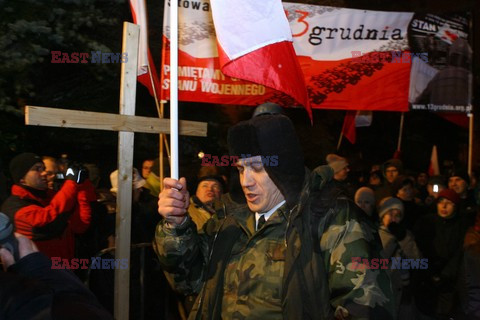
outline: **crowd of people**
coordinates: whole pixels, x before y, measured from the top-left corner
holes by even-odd
[[[399,158],[372,165],[367,179],[358,180],[351,178],[348,158],[329,153],[323,165],[311,170],[305,167],[302,151],[292,123],[287,117],[262,106],[253,118],[231,127],[228,136],[229,155],[239,157],[230,175],[220,167],[203,166],[188,184],[185,178],[160,180],[158,159],[146,159],[132,174],[132,244],[151,246],[147,269],[153,280],[146,287],[132,280],[131,291],[146,290],[163,303],[146,304],[146,318],[198,319],[480,319],[480,242],[479,187],[475,175],[470,175],[462,168],[451,168],[442,175],[410,174]],[[70,261],[109,254],[115,246],[116,197],[119,177],[118,169],[110,174],[111,189],[98,188],[98,169],[93,165],[79,166],[47,156],[41,157],[32,153],[22,153],[10,160],[9,171],[13,184],[0,209],[13,223],[20,247],[20,259],[16,261],[7,249],[0,249],[4,272],[0,272],[8,285],[0,288],[0,319],[15,319],[33,317],[41,312],[71,319],[79,316],[95,319],[110,319],[113,308],[113,270],[53,270],[47,258]],[[130,303],[136,306],[143,304],[134,292]],[[274,154],[279,162],[269,164],[263,159]],[[131,319],[139,319],[138,308],[132,307]],[[22,284],[15,294],[8,291],[16,283]],[[132,253],[131,271],[137,270]],[[69,295],[77,299],[74,304],[66,299]],[[76,307],[88,311],[77,315]],[[88,283],[89,291],[81,282]]]

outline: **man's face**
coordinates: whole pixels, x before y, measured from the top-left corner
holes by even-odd
[[[391,209],[388,213],[383,216],[382,221],[382,222],[384,226],[388,226],[391,222],[400,223],[403,219],[403,213],[398,209]]]
[[[376,186],[381,184],[381,180],[379,176],[376,174],[371,174],[369,178],[369,184],[373,186]]]
[[[394,183],[393,182],[397,177],[399,173],[397,168],[393,166],[390,166],[386,168],[385,172],[385,176],[386,180],[390,183]]]
[[[428,182],[428,175],[425,173],[420,173],[417,177],[417,181],[418,185],[422,186],[426,186]]]
[[[452,176],[454,177],[450,177],[448,183],[448,188],[453,190],[460,196],[462,196],[466,194],[468,185],[467,186],[467,182],[462,178],[457,176]]]
[[[45,166],[46,173],[47,183],[49,189],[53,189],[54,187],[54,182],[56,175],[58,172],[58,167],[55,161],[53,161],[50,159],[44,159],[43,162]]]
[[[240,159],[237,165],[239,173],[240,181],[249,209],[253,212],[265,213],[266,212],[273,208],[285,199],[281,192],[270,178],[264,168],[260,156]]]
[[[361,199],[363,200],[358,200],[356,203],[359,207],[363,209],[365,213],[366,213],[370,216],[372,215],[374,208],[374,202],[369,200],[365,200]]]
[[[412,201],[414,197],[414,190],[412,185],[410,184],[406,184],[406,185],[399,189],[396,196],[400,199],[406,201]]]
[[[334,174],[334,179],[338,181],[342,181],[346,180],[348,176],[348,172],[350,171],[348,166],[347,166],[338,172]]]
[[[437,213],[440,217],[444,218],[448,218],[453,217],[455,210],[455,204],[451,201],[445,198],[441,198],[438,200],[437,207]]]
[[[38,162],[30,168],[30,169],[27,173],[20,181],[21,184],[28,186],[35,189],[42,190],[46,190],[47,188],[47,174],[43,162]]]
[[[150,173],[152,169],[154,162],[153,160],[145,160],[142,165],[142,177],[146,179]]]
[[[222,189],[221,185],[218,181],[211,179],[213,180],[204,180],[200,182],[197,188],[196,195],[201,202],[205,204],[210,204],[215,200],[220,198],[222,194]]]

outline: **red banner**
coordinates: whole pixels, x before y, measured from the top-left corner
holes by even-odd
[[[311,107],[327,109],[401,111],[408,111],[408,96],[411,60],[412,56],[408,50],[407,31],[413,13],[369,11],[288,3],[283,3],[292,32],[296,54],[305,76]],[[257,105],[266,101],[275,102],[285,106],[295,106],[294,100],[281,92],[257,84],[228,77],[221,73],[209,0],[183,0],[178,2],[179,12],[179,100],[224,104]],[[165,3],[164,32],[164,44],[162,76],[162,92],[164,100],[169,98],[169,14],[169,1]]]

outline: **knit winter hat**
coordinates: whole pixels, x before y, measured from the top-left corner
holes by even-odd
[[[305,177],[304,157],[293,125],[289,118],[283,115],[275,114],[277,115],[264,115],[241,122],[231,128],[228,133],[228,142],[230,155],[242,158],[247,158],[261,155],[265,170],[285,198],[288,206],[291,208],[296,205],[297,200],[302,188]]]
[[[459,196],[454,190],[446,188],[447,189],[443,189],[438,195],[437,199],[440,201],[440,199],[445,198],[451,201],[456,205],[458,205],[459,204],[461,200]]]
[[[198,184],[203,181],[206,180],[214,180],[218,182],[221,186],[223,192],[226,192],[226,183],[223,177],[222,178],[223,173],[221,169],[219,167],[215,166],[202,166],[199,171],[197,176]]]
[[[403,216],[404,211],[404,207],[402,202],[400,199],[393,197],[386,197],[381,200],[378,207],[378,211],[380,219],[391,210],[393,209],[397,209],[401,211],[401,212]]]
[[[326,157],[326,161],[329,166],[334,170],[334,173],[336,173],[340,171],[349,165],[349,164],[346,158],[340,156],[335,154],[328,154]]]
[[[403,164],[401,160],[399,159],[391,159],[387,161],[382,165],[382,169],[384,176],[385,174],[386,169],[393,166],[394,167],[399,171],[399,175],[403,173]]]
[[[13,158],[10,162],[9,167],[12,178],[15,183],[19,183],[20,181],[36,163],[43,163],[42,158],[37,155],[33,153],[21,153]]]
[[[459,177],[466,181],[468,186],[470,183],[470,177],[467,170],[463,168],[459,168],[458,170],[457,168],[449,174],[449,178],[452,177]]]
[[[375,204],[375,196],[374,192],[371,188],[365,187],[361,187],[356,191],[354,199],[355,203],[357,203],[360,201],[367,201],[373,203],[371,204]]]

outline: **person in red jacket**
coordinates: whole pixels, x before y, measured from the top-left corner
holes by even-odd
[[[93,186],[89,180],[83,181],[83,176],[79,170],[69,170],[66,175],[66,181],[56,194],[53,190],[47,188],[47,182],[45,166],[40,157],[32,153],[22,153],[13,158],[10,163],[10,170],[12,178],[15,183],[12,187],[10,197],[6,199],[2,206],[2,211],[9,216],[14,223],[16,231],[34,241],[40,251],[50,257],[59,257],[63,259],[74,259],[75,234],[84,233],[90,225],[91,217],[90,201],[96,200]]]

